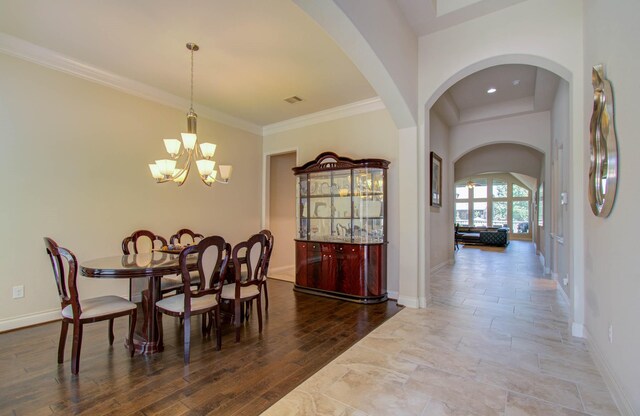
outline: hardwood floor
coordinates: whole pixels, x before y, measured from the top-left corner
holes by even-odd
[[[191,364],[184,367],[181,328],[177,319],[164,317],[165,351],[156,355],[128,357],[123,341],[127,327],[127,319],[116,320],[116,339],[112,348],[108,345],[107,322],[85,326],[79,376],[72,376],[70,370],[70,353],[71,339],[67,339],[64,364],[58,365],[56,359],[60,323],[56,322],[0,335],[0,414],[29,415],[69,414],[90,415],[241,415],[258,415],[317,371],[400,310],[394,301],[367,306],[293,292],[291,283],[275,280],[269,280],[270,311],[265,316],[265,325],[262,335],[258,334],[257,318],[253,315],[243,329],[240,343],[234,343],[234,331],[230,325],[224,324],[222,350],[215,351],[215,336],[205,339],[199,334],[200,318],[193,318],[191,345]]]

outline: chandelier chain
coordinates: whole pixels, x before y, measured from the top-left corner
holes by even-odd
[[[194,51],[195,50],[191,49],[191,81],[190,92],[191,96],[190,101],[190,108],[193,112],[193,97],[194,79],[194,73],[193,69],[194,65]]]

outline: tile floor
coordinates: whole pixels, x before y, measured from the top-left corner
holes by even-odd
[[[431,288],[433,300],[427,309],[404,309],[331,363],[307,380],[269,409],[262,415],[420,415],[424,416],[459,415],[542,415],[546,416],[620,415],[591,358],[585,340],[572,337],[568,331],[568,306],[555,282],[543,276],[541,266],[531,243],[514,241],[506,249],[466,246],[456,253],[456,264],[439,270],[432,277]]]

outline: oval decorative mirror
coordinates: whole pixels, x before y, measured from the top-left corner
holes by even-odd
[[[610,82],[604,78],[604,65],[595,65],[592,70],[592,83],[594,90],[593,110],[590,123],[590,158],[589,181],[589,200],[592,211],[596,216],[607,217],[610,213],[615,200],[617,180],[617,141],[615,132],[614,119],[613,95]]]

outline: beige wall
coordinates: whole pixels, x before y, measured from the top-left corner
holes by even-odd
[[[632,231],[640,202],[640,194],[638,190],[640,142],[640,127],[638,123],[640,87],[638,76],[640,65],[640,55],[638,51],[640,2],[633,0],[586,0],[585,5],[585,38],[584,83],[585,99],[581,106],[588,123],[591,113],[593,88],[590,84],[591,67],[596,64],[605,63],[606,78],[610,79],[614,92],[615,123],[619,154],[618,188],[614,207],[608,218],[595,217],[588,206],[586,198],[582,200],[569,199],[569,204],[580,204],[585,213],[585,240],[586,326],[591,343],[600,354],[606,373],[612,376],[622,407],[626,414],[640,414],[640,360],[638,356],[640,349],[640,333],[638,325],[640,314],[640,275],[638,264],[638,240]],[[587,179],[589,155],[587,147],[582,155],[586,164],[582,178]],[[609,343],[608,334],[610,324],[613,328],[613,341]],[[588,137],[588,130],[584,136],[585,144]]]
[[[271,274],[275,273],[278,269],[294,267],[295,263],[295,246],[293,238],[296,230],[295,211],[295,178],[291,169],[296,166],[296,152],[274,155],[269,158],[269,222],[268,227],[274,235],[274,247],[270,263]]]
[[[552,147],[549,159],[551,165],[549,170],[551,179],[545,186],[545,201],[549,209],[547,218],[550,220],[545,225],[545,236],[549,246],[545,253],[545,258],[552,275],[556,279],[567,296],[570,296],[570,289],[573,285],[573,277],[570,273],[570,252],[571,238],[568,205],[560,203],[560,196],[564,191],[572,199],[569,179],[570,175],[570,151],[571,145],[570,140],[569,105],[569,84],[562,79],[559,84],[551,113],[551,121]],[[565,278],[568,279],[565,285]]]
[[[391,162],[388,174],[388,218],[387,222],[389,243],[388,250],[388,291],[398,293],[398,248],[399,241],[398,194],[399,190],[398,173],[398,131],[388,112],[385,109],[335,120],[264,136],[263,154],[272,154],[297,149],[299,165],[305,163],[325,151],[332,151],[340,155],[357,159],[362,158],[383,158]],[[403,185],[412,189],[416,185],[412,183]]]
[[[431,140],[430,145],[432,151],[442,158],[442,207],[430,207],[429,233],[430,243],[430,267],[432,271],[441,267],[453,260],[454,227],[453,204],[454,197],[453,192],[453,187],[448,185],[452,180],[450,178],[453,171],[453,163],[450,157],[449,150],[449,128],[439,117],[434,111],[430,111],[430,134]],[[426,193],[430,194],[430,185],[428,182]]]
[[[261,146],[260,137],[202,119],[199,124],[200,138],[209,138],[218,144],[216,161],[235,165],[232,182],[226,186],[218,184],[209,189],[192,176],[180,189],[172,184],[156,185],[150,176],[147,164],[166,155],[162,139],[179,135],[186,125],[185,112],[150,102],[52,70],[0,54],[0,144],[0,184],[3,194],[0,223],[6,241],[0,259],[0,330],[53,317],[59,306],[50,263],[45,253],[42,236],[50,236],[76,253],[80,261],[120,253],[121,239],[137,228],[147,228],[167,237],[179,228],[188,227],[205,234],[220,234],[234,244],[260,228],[260,208]],[[111,292],[122,295],[128,294],[127,282],[80,278],[81,297],[89,297]],[[21,284],[25,285],[25,298],[13,300],[11,287]]]

